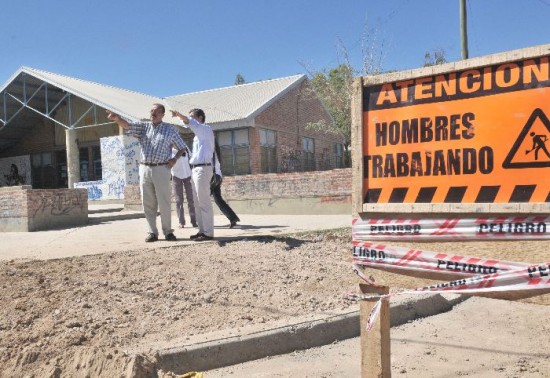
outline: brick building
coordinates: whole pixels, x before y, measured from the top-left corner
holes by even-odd
[[[105,109],[109,109],[132,121],[148,118],[149,109],[153,103],[161,103],[185,113],[198,106],[205,110],[208,124],[212,126],[222,150],[221,158],[222,170],[226,176],[254,174],[322,170],[343,167],[343,140],[335,135],[308,130],[306,126],[311,122],[333,122],[310,86],[306,76],[300,75],[162,98],[152,96],[30,68],[23,67],[16,72],[0,90],[0,186],[19,185],[30,185],[34,188],[73,188],[80,182],[95,182],[103,179],[104,160],[101,139],[118,137],[121,133],[117,125],[106,119]],[[193,136],[181,127],[182,135],[189,145]],[[117,182],[124,186],[126,177],[119,177]],[[168,113],[164,120],[168,122],[175,120]],[[124,138],[122,144],[130,143]]]

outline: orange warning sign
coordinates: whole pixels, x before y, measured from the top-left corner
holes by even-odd
[[[479,203],[550,202],[550,60],[547,56],[538,58],[402,81],[363,88],[363,155],[364,203]]]

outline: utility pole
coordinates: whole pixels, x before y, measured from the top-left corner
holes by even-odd
[[[466,0],[459,0],[460,6],[460,23],[461,45],[461,55],[462,59],[468,59],[468,50],[467,27],[467,21],[466,4]]]

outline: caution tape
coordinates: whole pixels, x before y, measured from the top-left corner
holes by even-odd
[[[491,239],[495,240],[518,239],[550,239],[550,217],[546,216],[514,216],[516,217],[470,218],[420,219],[416,218],[404,219],[367,219],[355,218],[352,223],[352,236],[354,240],[405,240],[409,241],[420,240],[480,240]]]
[[[345,297],[351,300],[367,300],[378,299],[377,303],[372,310],[367,323],[367,330],[371,329],[379,313],[382,300],[389,300],[392,296],[408,294],[443,293],[474,294],[493,292],[506,292],[523,290],[550,290],[550,263],[534,264],[484,259],[468,256],[439,253],[396,247],[390,247],[353,241],[353,270],[370,285],[374,284],[373,280],[360,271],[361,267],[368,267],[408,272],[412,271],[464,276],[454,280],[393,294],[379,296],[349,293]]]
[[[482,274],[491,274],[524,268],[529,264],[508,261],[504,261],[492,259],[485,259],[463,255],[428,251],[422,250],[399,247],[367,242],[355,241],[352,242],[352,248],[353,264],[361,266],[367,266],[375,268],[402,271],[411,271],[435,273],[452,276],[462,275],[466,276]]]

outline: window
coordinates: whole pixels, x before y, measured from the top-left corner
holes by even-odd
[[[57,177],[56,170],[52,161],[53,159],[53,153],[49,152],[45,152],[31,155],[32,167],[32,185],[33,189],[48,189],[57,188]]]
[[[343,144],[339,143],[335,143],[334,146],[335,165],[333,166],[336,168],[343,168],[344,166],[344,161]]]
[[[314,150],[315,152],[314,140],[313,138],[303,137],[303,167],[304,171],[310,171],[315,170],[315,159]]]
[[[60,150],[55,153],[56,164],[57,170],[56,168],[57,174],[58,188],[67,188],[68,186],[67,161],[66,163],[66,150]]]
[[[89,171],[89,153],[88,148],[84,147],[86,148],[80,148],[79,151],[80,173],[80,181],[82,182],[91,181]]]
[[[94,178],[94,180],[101,180],[102,178],[102,168],[101,155],[101,151],[99,146],[93,146],[91,151],[92,157],[93,167],[92,165],[93,171],[92,171]]]
[[[259,129],[260,139],[261,163],[261,168],[260,166],[261,173],[273,173],[277,172],[277,165],[276,142],[276,132],[271,130],[265,129]]]
[[[239,175],[250,174],[250,150],[248,129],[238,129],[236,130],[222,131],[217,133],[216,136],[220,149],[220,154],[219,158],[222,172],[225,175]]]
[[[81,147],[79,150],[80,172],[80,181],[84,182],[89,181],[94,181],[102,179],[102,168],[100,148],[99,146],[92,146],[88,147]]]

